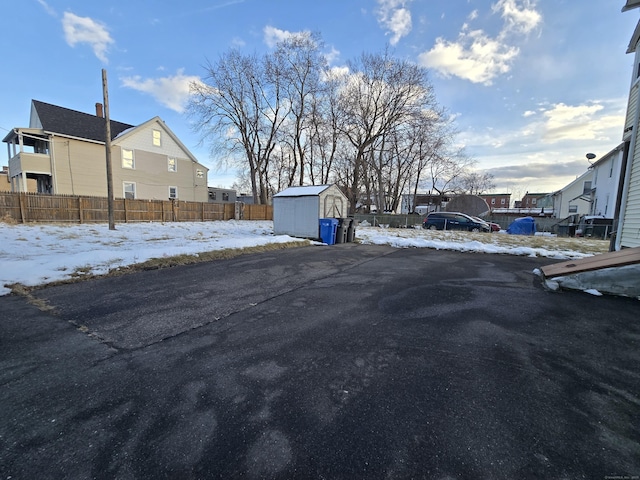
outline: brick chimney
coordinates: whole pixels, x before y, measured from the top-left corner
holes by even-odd
[[[103,107],[102,103],[97,103],[95,104],[96,112],[96,116],[102,118],[104,117],[103,112]]]

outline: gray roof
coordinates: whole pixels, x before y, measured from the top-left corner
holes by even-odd
[[[45,131],[79,138],[103,142],[105,141],[105,118],[46,103],[36,100],[32,100],[32,102],[42,126]],[[112,139],[122,132],[135,126],[112,120],[111,121],[111,135]]]
[[[313,196],[317,196],[325,190],[331,187],[331,185],[320,185],[316,186],[299,186],[289,187],[282,191],[274,195],[274,197],[290,197]]]

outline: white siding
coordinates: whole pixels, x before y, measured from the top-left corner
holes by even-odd
[[[279,235],[284,234],[296,237],[319,239],[319,219],[318,215],[319,207],[319,196],[306,196],[304,197],[273,197],[273,214],[274,234]]]
[[[173,140],[160,122],[154,122],[144,128],[137,129],[121,141],[115,140],[114,143],[123,147],[135,150],[141,150],[154,153],[162,154],[167,156],[185,159],[189,158],[188,154]],[[160,130],[162,133],[162,145],[159,147],[153,145],[153,130]]]
[[[629,186],[626,207],[624,212],[622,212],[623,220],[620,245],[623,247],[640,247],[640,143],[637,139],[634,156],[628,160],[632,162],[629,182]]]
[[[635,114],[637,106],[639,86],[639,82],[635,82],[631,88],[629,96],[629,100],[627,109],[626,118],[624,129],[623,139],[626,140],[632,135],[632,131],[628,129],[632,126],[635,119]]]

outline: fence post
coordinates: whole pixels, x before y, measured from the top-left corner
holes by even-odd
[[[83,207],[82,202],[83,204],[82,197],[78,197],[78,201],[79,219],[79,223],[82,224],[84,223],[83,214]]]
[[[124,217],[124,222],[127,223],[127,200],[125,197],[123,201]]]
[[[22,223],[26,223],[27,218],[26,220],[25,202],[26,194],[21,192],[17,195],[19,195],[19,203],[21,218]]]

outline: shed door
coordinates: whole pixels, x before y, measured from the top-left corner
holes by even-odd
[[[341,196],[328,194],[323,197],[322,202],[322,218],[343,218],[345,209],[344,200]]]

